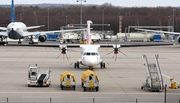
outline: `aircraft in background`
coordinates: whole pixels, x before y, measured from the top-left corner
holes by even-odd
[[[85,29],[78,29],[62,30],[47,31],[37,32],[28,32],[27,30],[43,27],[43,25],[37,26],[32,26],[28,27],[22,22],[16,22],[15,19],[14,0],[12,0],[11,9],[11,23],[6,27],[0,27],[0,30],[2,30],[0,33],[1,40],[0,45],[2,44],[3,45],[8,44],[7,40],[5,43],[3,40],[4,39],[8,37],[11,39],[19,39],[18,44],[21,44],[21,39],[24,39],[26,37],[31,36],[31,42],[28,43],[30,44],[34,44],[33,40],[32,39],[34,35],[40,35],[39,37],[39,41],[44,42],[48,39],[47,38],[45,34],[48,33],[63,32],[76,31],[83,30]]]
[[[96,44],[91,45],[91,37],[90,28],[91,30],[90,26],[92,23],[92,21],[88,20],[87,23],[87,27],[86,40],[86,44],[78,45],[82,48],[81,55],[81,56],[75,64],[74,62],[74,68],[79,68],[79,66],[80,64],[84,66],[88,66],[90,68],[88,69],[93,69],[94,66],[100,65],[100,68],[104,68],[106,67],[104,62],[100,57],[98,50],[98,47],[99,49],[100,45],[94,45]],[[114,48],[113,51],[109,52],[107,55],[113,52],[115,52],[113,53],[117,55],[119,51],[120,53],[121,51],[119,49],[120,47],[121,46],[116,44],[111,46]],[[61,45],[60,43],[59,47],[61,48],[61,54],[66,54],[67,46],[68,45]],[[117,59],[117,56],[116,57]]]
[[[135,29],[137,30],[149,32],[159,33],[163,33],[173,35],[178,35],[174,42],[180,44],[180,32],[176,32],[162,31],[157,30],[143,29]]]

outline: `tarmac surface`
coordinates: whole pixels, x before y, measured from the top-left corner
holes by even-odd
[[[96,66],[94,69],[95,73],[98,75],[100,82],[99,92],[88,90],[90,91],[83,92],[83,88],[81,86],[81,73],[89,68],[80,65],[80,69],[74,69],[73,63],[77,61],[80,56],[81,48],[69,48],[75,51],[68,51],[68,56],[70,59],[70,61],[67,60],[66,56],[61,55],[61,57],[57,58],[60,53],[59,48],[55,47],[14,46],[0,46],[0,83],[1,81],[0,90],[0,103],[7,102],[11,103],[18,102],[16,103],[22,102],[23,103],[27,102],[46,103],[107,103],[168,103],[179,103],[180,97],[180,89],[171,89],[167,88],[166,97],[164,91],[158,92],[153,92],[141,90],[142,82],[145,82],[146,76],[146,68],[142,64],[142,60],[141,58],[142,54],[147,55],[149,63],[155,63],[155,54],[159,54],[159,61],[164,81],[169,87],[170,83],[169,77],[173,77],[176,82],[180,84],[180,46],[169,45],[167,46],[162,46],[124,47],[119,49],[128,56],[124,56],[123,54],[119,53],[116,62],[114,58],[112,58],[114,54],[112,54],[104,56],[113,49],[111,48],[99,48],[99,52],[106,65],[106,69],[100,69],[100,66]],[[27,87],[27,83],[28,75],[29,65],[34,65],[37,64],[41,68],[39,73],[45,73],[48,68],[52,69],[51,76],[51,87]],[[69,89],[65,90],[61,90],[59,85],[60,83],[60,74],[65,71],[69,71],[73,73],[76,77],[76,91]]]

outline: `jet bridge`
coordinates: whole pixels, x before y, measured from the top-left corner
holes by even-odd
[[[158,91],[156,92],[160,91],[163,91],[163,80],[159,64],[158,60],[159,56],[157,55],[155,55],[155,63],[148,63],[148,61],[146,55],[143,54],[142,56],[143,64],[146,68],[147,71],[146,76],[146,82],[142,84],[144,85],[141,86],[141,89],[152,91]]]

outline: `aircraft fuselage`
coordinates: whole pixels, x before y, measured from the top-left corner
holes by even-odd
[[[11,23],[7,26],[7,33],[9,38],[12,39],[23,39],[24,38],[23,33],[27,31],[27,30],[22,29],[27,27],[26,26],[24,23],[20,22],[13,22]]]

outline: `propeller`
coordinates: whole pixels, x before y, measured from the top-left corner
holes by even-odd
[[[66,55],[68,62],[69,60],[69,58],[67,54],[67,45],[61,45],[60,43],[59,48],[60,51],[61,49],[61,52],[57,58],[55,59],[58,59],[61,55],[62,53],[63,57],[63,61],[64,59],[64,55]]]
[[[113,45],[113,50],[105,55],[108,55],[114,52],[115,56],[115,62],[117,59],[117,55],[119,52],[126,56],[126,54],[125,54],[119,50],[121,46],[116,44],[117,45]],[[114,56],[113,55],[113,57],[114,57]]]

